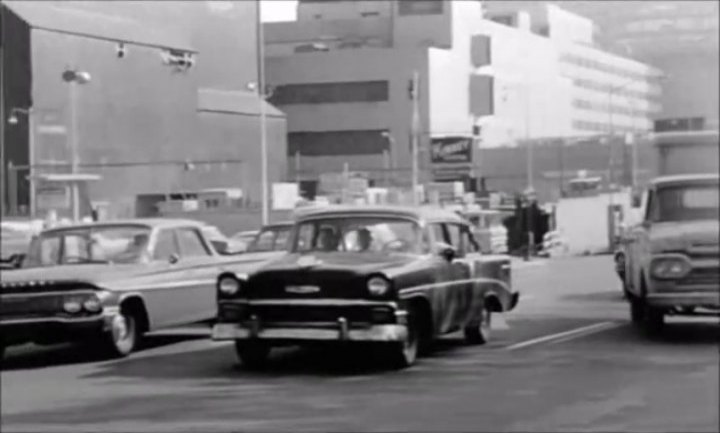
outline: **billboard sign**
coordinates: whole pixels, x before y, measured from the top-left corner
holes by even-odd
[[[444,137],[442,138],[433,138],[431,142],[431,159],[433,163],[472,163],[472,151],[473,137]]]

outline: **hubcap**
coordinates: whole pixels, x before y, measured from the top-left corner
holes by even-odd
[[[113,332],[115,336],[116,341],[122,341],[126,339],[128,335],[128,327],[127,322],[124,316],[119,315],[114,318],[113,323]]]

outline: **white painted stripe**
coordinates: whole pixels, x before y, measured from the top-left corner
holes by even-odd
[[[616,322],[602,322],[558,333],[548,335],[528,340],[506,347],[507,350],[515,350],[547,342],[581,334],[597,330],[598,332],[601,330],[610,329],[607,327],[613,327],[618,325]]]
[[[611,329],[615,329],[624,325],[621,323],[613,323],[606,326],[600,327],[584,332],[572,335],[567,337],[552,341],[550,344],[557,344],[581,338],[598,333],[606,331]]]

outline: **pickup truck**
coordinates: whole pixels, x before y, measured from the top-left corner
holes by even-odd
[[[718,315],[720,311],[720,244],[718,239],[720,232],[719,212],[718,135],[716,131],[657,134],[653,139],[656,150],[656,176],[633,206],[640,207],[641,221],[627,231],[624,237],[623,260],[616,262],[616,269],[623,281],[625,294],[629,303],[632,322],[652,334],[663,329],[665,315]]]

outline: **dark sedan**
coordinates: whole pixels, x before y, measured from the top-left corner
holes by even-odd
[[[481,344],[488,341],[492,314],[514,309],[520,294],[511,290],[510,261],[507,256],[483,256],[468,224],[454,213],[435,209],[380,207],[329,207],[307,212],[297,218],[291,234],[290,253],[267,264],[247,276],[221,274],[217,281],[218,317],[212,333],[215,340],[234,340],[239,358],[248,368],[264,365],[272,347],[287,344],[311,344],[319,342],[356,342],[373,343],[394,366],[405,367],[414,363],[419,350],[437,336],[463,329],[469,343]]]

